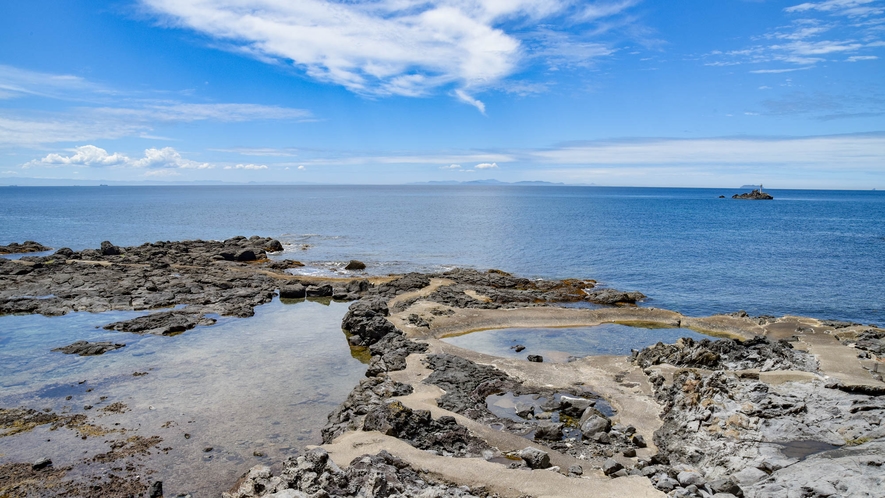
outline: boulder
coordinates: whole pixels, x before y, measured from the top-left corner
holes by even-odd
[[[244,262],[253,261],[257,259],[255,251],[252,249],[241,249],[234,254],[233,259],[239,262]]]
[[[590,439],[600,432],[605,433],[609,431],[611,427],[611,421],[607,418],[597,415],[593,415],[580,425],[580,430],[585,438]]]
[[[101,244],[101,250],[100,248],[101,255],[106,256],[120,255],[122,253],[120,248],[114,245],[108,241],[103,241]]]
[[[280,287],[280,297],[284,299],[300,299],[306,297],[306,289],[303,285],[299,283],[294,283],[296,284],[291,284]]]
[[[624,469],[623,465],[613,459],[607,459],[602,466],[603,471],[606,476],[610,476],[615,473],[623,469]]]
[[[542,440],[557,441],[562,439],[562,431],[565,424],[550,422],[543,422],[536,427],[534,438],[537,440]]]
[[[352,260],[345,266],[344,270],[364,270],[366,267],[365,263],[362,262],[357,260]]]
[[[532,469],[540,469],[549,468],[551,465],[548,453],[532,447],[528,447],[518,452],[518,456],[523,459],[528,467]]]
[[[543,357],[540,355],[528,355],[526,359],[530,362],[543,362]]]
[[[332,286],[328,284],[322,285],[312,285],[307,287],[305,292],[307,297],[331,297],[333,294],[333,290]]]

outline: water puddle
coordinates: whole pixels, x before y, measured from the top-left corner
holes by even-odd
[[[0,316],[0,407],[13,408],[21,406],[68,415],[87,414],[90,423],[113,432],[84,440],[71,429],[50,430],[46,424],[28,432],[2,438],[3,449],[0,462],[32,461],[48,455],[58,467],[108,450],[107,440],[160,436],[162,451],[153,450],[143,461],[153,472],[150,480],[162,480],[168,496],[189,492],[195,497],[219,496],[253,465],[283,461],[305,445],[320,443],[320,430],[329,414],[362,378],[366,368],[352,352],[339,326],[348,303],[301,301],[288,305],[277,300],[256,309],[255,317],[244,319],[221,317],[215,325],[198,327],[173,338],[102,330],[102,325],[146,314],[142,312],[75,313],[54,317],[33,316]],[[49,351],[78,340],[122,342],[127,346],[100,356],[84,357]]]
[[[567,362],[580,357],[595,355],[629,355],[632,349],[640,349],[660,342],[673,343],[682,337],[690,337],[697,340],[709,337],[689,329],[679,328],[651,328],[613,324],[603,324],[590,327],[560,328],[513,328],[489,330],[442,339],[456,346],[486,354],[502,357],[526,359],[528,355],[541,355],[544,362]]]
[[[835,445],[820,441],[812,440],[800,440],[787,442],[775,443],[779,446],[779,450],[786,458],[795,458],[801,461],[814,454],[834,450],[840,448],[840,446]]]

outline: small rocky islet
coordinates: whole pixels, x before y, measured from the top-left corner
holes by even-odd
[[[361,273],[335,279],[298,276],[285,271],[299,263],[267,258],[284,247],[275,239],[237,237],[223,241],[160,242],[122,249],[108,242],[94,250],[59,249],[55,254],[0,261],[0,313],[37,313],[53,316],[75,311],[158,310],[140,318],[107,324],[105,329],[138,334],[175,335],[213,322],[215,315],[247,317],[277,295],[285,299],[322,297],[353,301],[341,324],[352,346],[365,349],[371,357],[365,378],[329,416],[319,445],[274,466],[256,465],[223,494],[227,498],[274,497],[666,496],[719,497],[810,496],[885,496],[882,466],[885,462],[885,384],[882,379],[885,332],[877,327],[799,317],[752,317],[743,312],[694,319],[671,311],[635,306],[645,295],[600,287],[592,280],[529,280],[496,270],[455,269],[444,273],[373,277]],[[686,327],[728,338],[654,345],[625,357],[588,357],[557,364],[487,356],[450,345],[441,337],[496,326],[586,326],[610,322]],[[50,464],[4,463],[0,477],[2,493],[53,495],[79,488],[63,479],[67,469]],[[64,416],[11,406],[0,413],[1,437],[45,423],[74,427]],[[162,496],[162,476],[142,477],[133,471],[116,486],[130,494]],[[76,342],[59,350],[73,354],[101,354],[124,344]],[[496,400],[515,400],[511,413],[503,413]],[[561,306],[581,301],[599,304],[591,309]],[[79,414],[76,429],[86,431],[88,420]]]

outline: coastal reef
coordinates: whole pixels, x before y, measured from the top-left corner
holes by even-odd
[[[758,189],[755,189],[748,193],[736,194],[732,196],[732,199],[753,200],[774,200],[773,196]]]
[[[589,279],[559,280],[527,279],[498,270],[456,269],[440,272],[368,277],[361,268],[352,277],[322,278],[290,274],[295,264],[266,257],[284,247],[273,239],[237,237],[226,241],[161,242],[123,249],[107,242],[101,249],[0,261],[0,311],[59,315],[70,311],[119,309],[153,311],[145,316],[104,325],[108,331],[165,336],[194,332],[215,322],[215,315],[250,316],[256,306],[274,299],[324,298],[352,301],[340,325],[348,342],[367,362],[365,377],[328,416],[319,444],[281,462],[260,464],[231,482],[225,498],[368,497],[652,497],[663,496],[716,498],[884,496],[885,432],[885,384],[882,380],[884,331],[875,326],[798,317],[750,316],[743,312],[697,318],[641,305],[643,294],[606,288]],[[659,343],[623,356],[589,356],[556,362],[520,345],[520,357],[493,356],[453,346],[445,337],[498,328],[587,327],[608,323],[691,329],[712,336],[706,340],[683,338],[672,344]],[[88,421],[22,407],[3,410],[5,435],[42,425],[88,427]],[[11,463],[0,472],[0,491],[54,489],[63,473],[34,476],[36,463]],[[161,476],[136,477],[137,461],[128,477],[133,492],[162,496]],[[122,343],[95,344],[78,341],[60,349],[73,354],[99,354]],[[157,452],[159,440],[145,447]]]

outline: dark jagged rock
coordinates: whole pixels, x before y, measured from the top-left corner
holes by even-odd
[[[430,284],[430,277],[424,274],[418,273],[409,273],[401,277],[390,282],[379,285],[373,289],[373,293],[379,296],[387,298],[391,298],[403,293],[422,289]]]
[[[736,194],[732,196],[732,199],[755,200],[772,200],[773,196],[758,189],[755,189],[748,193]]]
[[[38,243],[34,241],[26,241],[20,244],[14,242],[4,246],[0,245],[0,254],[17,254],[24,253],[43,252],[51,250],[51,248]]]
[[[100,251],[102,256],[116,256],[122,254],[122,252],[120,248],[114,245],[109,241],[104,241],[101,243],[101,247]]]
[[[428,366],[435,371],[423,381],[435,385],[447,392],[438,401],[439,406],[447,410],[466,415],[472,411],[488,412],[485,406],[485,398],[489,395],[500,391],[506,382],[511,381],[507,375],[493,367],[480,365],[460,357],[446,354],[427,355],[426,359]],[[475,414],[472,418],[478,418]]]
[[[428,410],[412,410],[398,401],[391,401],[377,405],[365,416],[362,429],[366,431],[377,431],[403,440],[420,449],[435,451],[448,456],[478,456],[490,447],[483,441],[471,435],[466,428],[457,424],[453,417],[446,416],[433,420]]]
[[[428,348],[428,344],[409,340],[399,333],[390,333],[369,347],[370,353],[374,356],[381,358],[386,366],[385,371],[396,371],[406,369],[406,357],[413,353],[424,353]]]
[[[793,369],[813,372],[817,370],[817,364],[812,355],[794,349],[790,343],[785,341],[771,342],[762,336],[745,341],[739,341],[727,339],[712,341],[705,339],[698,341],[688,338],[681,338],[676,344],[670,345],[660,343],[634,353],[633,361],[642,368],[663,363],[681,367],[702,368],[713,370],[719,369],[738,370],[758,368],[762,371]]]
[[[167,336],[180,334],[199,325],[207,326],[216,323],[215,319],[206,317],[201,314],[183,311],[169,311],[149,315],[133,319],[104,325],[104,329],[143,334],[150,334]]]
[[[373,344],[388,334],[399,332],[393,324],[386,318],[390,313],[385,299],[373,297],[363,299],[351,304],[342,321],[342,328],[352,333],[351,343],[355,345],[369,345]]]
[[[413,390],[411,386],[393,381],[387,375],[367,378],[361,381],[351,392],[346,400],[329,415],[327,424],[322,430],[323,442],[328,443],[346,430],[356,430],[360,428],[365,415],[382,404],[386,400],[391,397],[411,394]]]
[[[323,449],[316,448],[297,458],[287,460],[278,476],[273,475],[270,466],[256,466],[243,476],[233,490],[222,494],[222,498],[254,498],[275,496],[279,498],[362,497],[373,497],[377,498],[430,496],[438,498],[477,498],[489,496],[483,490],[474,493],[467,487],[447,484],[415,471],[403,461],[383,450],[376,455],[365,455],[355,458],[345,470],[337,466]]]
[[[53,349],[51,350],[55,352],[61,352],[67,354],[76,354],[80,356],[95,356],[104,354],[104,353],[125,347],[125,344],[121,343],[105,342],[97,342],[77,341],[67,346]]]
[[[269,261],[251,263],[255,271],[231,271],[237,253],[250,250],[263,257],[264,249],[257,248],[276,246],[274,239],[236,237],[223,241],[201,241],[159,242],[120,248],[108,242],[99,250],[89,249],[77,252],[64,248],[49,256],[24,258],[18,261],[0,260],[0,313],[38,313],[50,316],[61,315],[71,311],[142,310],[184,304],[202,312],[239,316],[252,316],[254,307],[271,301],[278,286],[273,276],[260,272],[261,265],[270,265]]]
[[[543,357],[540,355],[528,355],[526,359],[530,362],[535,362],[539,363],[543,362]]]

